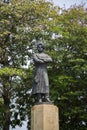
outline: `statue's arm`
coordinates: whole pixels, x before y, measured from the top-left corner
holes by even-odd
[[[45,62],[36,55],[38,54],[34,54],[33,57],[34,62],[41,63]]]
[[[44,60],[46,62],[52,62],[52,59],[48,54]]]

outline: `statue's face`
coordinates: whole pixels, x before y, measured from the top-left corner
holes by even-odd
[[[40,44],[37,46],[38,52],[43,52],[44,48],[43,49],[43,45]]]

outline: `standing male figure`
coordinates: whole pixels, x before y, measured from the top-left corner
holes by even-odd
[[[43,54],[44,49],[44,45],[42,43],[38,43],[40,44],[37,44],[37,47],[38,53],[36,53],[33,55],[33,59],[35,68],[34,73],[33,85],[32,90],[32,95],[35,95],[37,99],[37,103],[38,102],[40,103],[44,101],[45,102],[50,102],[49,97],[49,81],[47,71],[47,63],[51,62],[52,60],[52,58],[48,55],[44,53]]]

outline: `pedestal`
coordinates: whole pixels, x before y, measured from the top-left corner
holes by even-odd
[[[55,105],[49,104],[38,104],[40,105],[36,105],[32,107],[31,112],[31,130],[59,130],[59,120],[58,109]]]

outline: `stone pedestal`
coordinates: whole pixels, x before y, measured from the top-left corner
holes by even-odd
[[[59,130],[59,121],[58,108],[55,106],[51,104],[38,104],[40,105],[36,105],[32,107],[31,112],[31,130]]]

